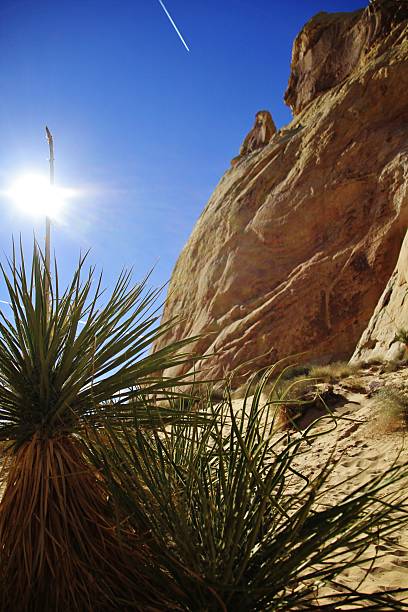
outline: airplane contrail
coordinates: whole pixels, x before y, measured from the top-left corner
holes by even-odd
[[[183,37],[176,25],[170,14],[162,1],[163,0],[159,0],[159,2],[164,11],[175,30],[184,46],[189,53],[191,51],[190,50]]]

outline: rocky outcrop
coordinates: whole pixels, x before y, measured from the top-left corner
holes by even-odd
[[[292,57],[291,73],[284,101],[290,106],[294,113],[298,113],[319,95],[344,82],[367,56],[373,51],[378,53],[375,45],[391,34],[399,35],[402,31],[398,26],[408,19],[408,3],[400,0],[372,0],[365,11],[356,11],[352,13],[341,13],[331,14],[323,12],[318,14],[307,23],[295,40]],[[390,38],[387,44],[392,45],[394,41]]]
[[[244,156],[264,146],[269,143],[272,137],[277,131],[271,115],[269,111],[263,110],[257,112],[255,119],[255,123],[253,127],[246,137],[241,147],[239,156],[233,159],[231,163],[234,165]]]
[[[395,265],[408,222],[407,180],[408,176],[408,27],[405,12],[398,12],[401,2],[373,2],[368,9],[349,14],[319,15],[309,22],[295,41],[291,75],[286,99],[296,113],[289,126],[276,132],[265,146],[245,155],[226,172],[206,206],[178,260],[172,276],[164,312],[164,321],[179,315],[183,321],[161,339],[160,344],[188,335],[204,334],[191,349],[207,356],[201,376],[219,377],[234,370],[237,382],[249,373],[280,358],[298,354],[296,360],[328,360],[349,358],[368,322]],[[321,60],[327,52],[327,65]]]
[[[408,338],[408,233],[403,243],[397,265],[382,295],[371,319],[358,344],[350,362],[366,361],[378,359],[388,361],[397,361],[406,356],[406,346],[398,337],[398,331],[405,330]]]

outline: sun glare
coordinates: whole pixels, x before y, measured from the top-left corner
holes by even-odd
[[[66,200],[72,195],[70,190],[50,185],[49,180],[43,176],[30,174],[20,177],[13,184],[7,193],[10,199],[24,212],[35,216],[47,216],[55,219],[62,213]]]

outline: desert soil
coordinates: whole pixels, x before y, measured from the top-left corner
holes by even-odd
[[[313,441],[310,452],[301,459],[298,467],[305,475],[310,476],[317,473],[326,463],[334,449],[334,459],[340,461],[329,481],[328,485],[338,485],[335,490],[330,492],[330,498],[326,502],[333,505],[345,495],[367,480],[384,472],[396,459],[398,463],[406,463],[408,459],[406,436],[407,426],[402,422],[386,414],[387,406],[378,394],[379,390],[385,387],[408,392],[408,367],[402,368],[394,372],[386,372],[378,365],[348,377],[334,385],[333,391],[343,396],[344,400],[334,410],[339,417],[336,428]],[[365,576],[362,588],[365,592],[381,591],[395,588],[408,587],[408,527],[388,540],[387,543],[379,547],[381,557],[367,575],[367,571],[354,568],[341,576],[337,582],[348,587],[355,588]],[[401,609],[408,609],[408,598],[401,602]],[[243,400],[234,400],[238,410]],[[327,588],[322,590],[323,595],[334,591]],[[316,426],[327,429],[327,422]],[[341,586],[337,586],[336,590],[341,590]]]

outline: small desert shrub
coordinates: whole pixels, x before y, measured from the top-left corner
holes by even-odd
[[[263,394],[270,394],[272,389],[276,390],[276,383],[278,380],[280,388],[288,387],[290,383],[287,381],[298,382],[308,376],[311,366],[303,365],[285,366],[281,372],[277,375],[271,373],[272,371],[268,374],[268,378],[267,382],[263,384]],[[242,399],[247,395],[253,395],[259,385],[259,383],[262,378],[262,372],[265,372],[265,369],[253,374],[247,383],[234,390],[231,394],[234,399]],[[283,362],[279,362],[279,366],[283,368]],[[300,393],[301,391],[300,385],[298,389]],[[274,366],[273,371],[277,368]]]
[[[357,370],[362,369],[367,369],[373,366],[382,366],[385,362],[385,354],[381,353],[376,353],[375,355],[370,357],[353,362]]]
[[[303,378],[309,375],[311,370],[312,366],[308,365],[297,365],[286,368],[282,374],[282,380],[290,380],[296,378]]]
[[[276,366],[262,379],[262,401],[273,405],[275,419],[274,424],[275,430],[287,429],[295,425],[296,421],[303,413],[307,409],[303,404],[302,400],[305,395],[317,397],[316,386],[316,381],[302,376],[292,376],[292,366],[285,368],[277,375],[273,374]],[[251,382],[245,395],[241,389],[241,397],[248,398],[259,390],[260,384],[259,379],[257,383]]]
[[[402,364],[398,362],[392,361],[388,361],[390,362],[386,362],[381,370],[383,372],[387,373],[391,373],[396,371],[405,364]]]
[[[319,366],[319,365],[314,366],[310,368],[309,375],[310,377],[322,380],[329,382],[334,383],[341,379],[345,378],[355,373],[357,369],[358,369],[356,365],[345,362],[333,362],[333,363],[326,365]]]
[[[386,429],[408,428],[408,395],[407,390],[403,390],[393,387],[385,387],[378,391],[375,396],[375,403],[379,409],[379,424]]]
[[[265,391],[270,392],[272,387],[280,389],[281,394],[284,393],[287,399],[299,399],[306,393],[310,392],[316,387],[316,383],[322,382],[335,383],[341,379],[352,375],[359,369],[358,365],[345,362],[336,362],[326,365],[309,365],[289,366],[284,369],[279,376],[279,385],[276,387],[276,377],[265,385]],[[242,390],[241,396],[245,395]]]
[[[280,392],[286,399],[290,399],[295,400],[300,398],[306,394],[312,392],[315,388],[316,384],[316,380],[302,376],[296,376],[289,379],[282,378],[279,382],[278,388]]]
[[[297,422],[312,409],[316,409],[325,411],[326,406],[324,400],[320,397],[319,380],[304,375],[305,371],[309,371],[308,366],[288,366],[281,371],[278,375],[274,375],[275,366],[272,371],[264,379],[262,385],[264,402],[267,398],[275,407],[275,429],[288,429],[297,427]],[[251,392],[254,393],[251,384]],[[280,363],[276,365],[280,368]]]
[[[288,381],[283,379],[277,387],[274,395],[279,401],[279,408],[277,412],[278,422],[283,429],[299,428],[303,428],[321,417],[325,415],[331,414],[331,407],[337,403],[342,399],[340,395],[334,393],[332,385],[326,384],[321,384],[316,378],[306,378],[299,376]]]

